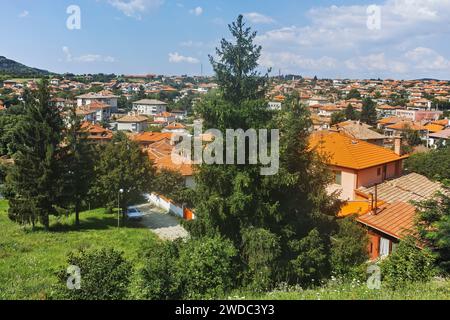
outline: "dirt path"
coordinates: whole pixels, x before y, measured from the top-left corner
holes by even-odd
[[[149,204],[139,206],[135,206],[143,213],[144,216],[141,222],[144,226],[148,228],[153,232],[157,234],[161,239],[174,241],[179,238],[184,238],[188,237],[188,232],[180,225],[180,221],[175,217],[171,215],[164,212],[164,211]]]

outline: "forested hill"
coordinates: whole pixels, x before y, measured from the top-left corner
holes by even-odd
[[[22,75],[26,76],[30,75],[37,76],[44,76],[49,75],[52,73],[48,71],[30,67],[27,66],[10,59],[7,58],[3,56],[0,56],[0,74],[18,75]]]

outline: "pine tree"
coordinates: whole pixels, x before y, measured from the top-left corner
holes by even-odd
[[[94,160],[93,147],[88,144],[86,135],[81,126],[81,120],[76,114],[76,108],[74,107],[69,110],[69,122],[66,138],[66,145],[63,161],[64,170],[63,175],[63,191],[61,195],[61,201],[64,205],[74,209],[75,214],[76,226],[80,224],[79,214],[85,201],[88,196],[90,189],[94,179]]]
[[[10,171],[6,179],[6,195],[9,202],[9,217],[13,220],[24,224],[30,223],[34,226],[39,220],[48,230],[49,226],[49,215],[54,214],[58,196],[60,192],[60,183],[61,173],[59,159],[61,155],[61,144],[63,128],[63,122],[58,110],[50,106],[50,95],[47,80],[42,80],[35,98],[28,101],[25,107],[25,114],[23,119],[15,132],[15,138],[17,150],[14,156],[15,164]]]
[[[363,103],[361,115],[361,121],[369,125],[375,125],[377,121],[377,113],[375,103],[372,99],[368,98],[364,98],[366,99],[363,99]]]
[[[221,42],[221,47],[216,49],[216,53],[220,61],[215,61],[214,57],[210,56],[210,60],[217,77],[217,82],[222,90],[224,99],[232,103],[239,103],[247,99],[252,99],[263,98],[267,77],[262,77],[256,70],[262,47],[254,44],[254,40],[257,34],[244,24],[243,15],[239,15],[236,21],[229,25],[229,29],[236,42],[232,43],[223,38]]]
[[[187,224],[192,236],[197,237],[218,235],[232,240],[237,248],[242,248],[243,234],[249,228],[257,228],[263,232],[273,234],[280,238],[281,253],[275,263],[280,267],[279,272],[274,272],[279,279],[294,281],[298,278],[298,268],[292,268],[292,261],[300,254],[295,242],[309,235],[314,228],[319,234],[317,238],[323,240],[324,255],[329,252],[329,234],[334,228],[334,215],[338,210],[338,204],[326,194],[325,186],[329,181],[330,177],[325,166],[309,147],[309,134],[311,126],[310,115],[306,107],[300,104],[298,97],[287,97],[284,110],[276,115],[268,110],[267,103],[264,99],[265,78],[256,72],[257,62],[261,48],[252,44],[256,34],[244,26],[241,16],[229,27],[238,47],[223,39],[218,50],[219,60],[227,64],[218,64],[212,61],[219,82],[221,95],[212,95],[197,105],[197,111],[204,121],[205,129],[216,128],[223,132],[227,129],[279,129],[281,138],[280,145],[280,166],[278,174],[271,176],[260,176],[260,165],[202,165],[197,169],[195,207],[197,219]],[[326,275],[328,270],[321,270],[327,265],[320,261],[317,274]],[[245,44],[245,49],[240,48],[238,44]]]

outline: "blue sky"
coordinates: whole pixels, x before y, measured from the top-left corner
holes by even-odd
[[[228,37],[227,23],[231,22],[239,14],[244,14],[249,24],[258,31],[258,42],[264,47],[260,62],[263,67],[272,67],[274,75],[280,72],[332,78],[390,78],[407,79],[425,77],[450,79],[450,0],[444,0],[322,0],[318,1],[278,0],[38,0],[0,0],[4,35],[0,47],[0,54],[28,65],[57,72],[94,73],[98,72],[134,74],[152,73],[173,75],[184,74],[200,74],[202,64],[205,75],[211,73],[208,57],[223,36]],[[69,15],[65,12],[70,5],[78,5],[81,11],[81,30],[70,30],[65,26]]]

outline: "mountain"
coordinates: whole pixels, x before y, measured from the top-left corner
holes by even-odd
[[[40,76],[44,76],[49,75],[52,73],[50,71],[44,70],[39,69],[26,66],[13,60],[8,59],[4,56],[0,56],[0,74],[19,75],[28,76],[26,75]]]

